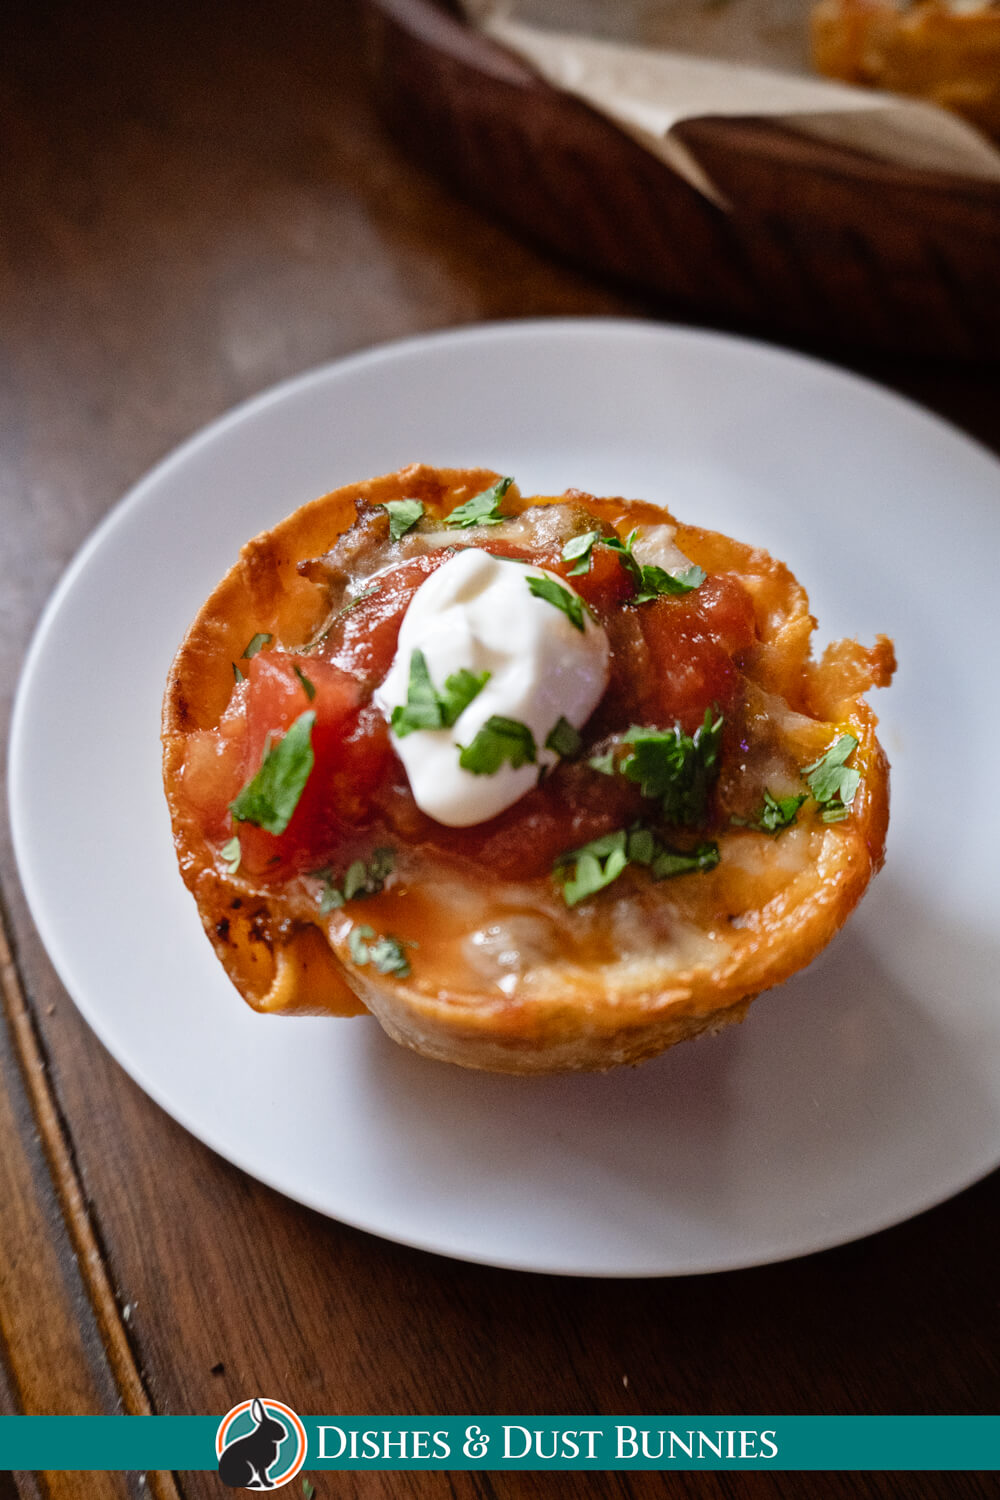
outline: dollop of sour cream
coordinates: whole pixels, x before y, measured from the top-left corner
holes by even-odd
[[[538,567],[492,556],[478,547],[462,549],[427,578],[414,595],[402,621],[396,655],[386,677],[374,696],[377,705],[390,721],[394,709],[407,703],[413,651],[423,652],[434,688],[440,693],[448,677],[463,670],[491,675],[450,728],[416,730],[391,740],[405,767],[415,801],[424,813],[447,826],[464,827],[488,820],[512,805],[536,784],[541,767],[552,767],[560,757],[544,744],[562,717],[578,730],[587,721],[606,689],[609,675],[609,648],[606,633],[584,607],[582,632],[561,608],[529,591],[528,578],[548,578],[578,598],[565,580]],[[516,721],[530,728],[536,747],[537,761],[516,768],[506,761],[492,774],[477,774],[459,766],[460,753],[494,715]]]

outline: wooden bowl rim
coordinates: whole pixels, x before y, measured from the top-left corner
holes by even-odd
[[[873,186],[890,185],[932,193],[977,198],[994,207],[1000,196],[1000,185],[976,177],[897,166],[854,149],[822,141],[779,121],[760,117],[735,118],[705,115],[678,125],[678,134],[722,152],[782,164],[792,170],[835,177],[870,192]],[[557,100],[564,108],[580,108],[618,134],[624,133],[613,122],[581,101],[549,84],[513,53],[478,30],[451,8],[448,0],[366,0],[369,5],[418,40],[447,56],[454,63],[472,68],[493,81],[523,90],[550,105]]]

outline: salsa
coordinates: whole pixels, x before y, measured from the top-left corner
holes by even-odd
[[[457,532],[452,543],[389,564],[360,582],[354,601],[339,609],[317,641],[295,651],[271,643],[235,666],[233,694],[217,726],[189,735],[182,789],[209,839],[224,843],[237,831],[242,868],[267,884],[353,858],[359,848],[400,842],[520,880],[547,875],[560,856],[641,818],[648,801],[637,783],[597,769],[589,763],[633,725],[672,728],[692,736],[708,715],[720,714],[726,726],[724,744],[738,744],[746,681],[741,668],[757,644],[753,601],[739,578],[716,572],[683,596],[665,595],[635,604],[636,584],[624,558],[609,546],[594,546],[588,570],[578,574],[551,543],[536,548],[500,539],[480,542],[489,552],[538,564],[568,580],[607,632],[611,652],[610,686],[582,732],[582,745],[505,813],[468,828],[447,828],[423,814],[414,801],[383,716],[370,700],[393,661],[402,620],[416,591],[464,542]],[[260,767],[270,749],[306,711],[315,715],[311,738],[314,762],[287,828],[278,834],[232,817],[230,806]]]

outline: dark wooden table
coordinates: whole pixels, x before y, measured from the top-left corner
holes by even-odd
[[[6,826],[0,835],[2,1013],[0,1047],[0,1411],[214,1413],[261,1389],[308,1413],[979,1413],[996,1406],[998,1177],[896,1230],[796,1263],[714,1277],[620,1283],[563,1280],[471,1267],[381,1242],[291,1204],[214,1156],[153,1105],[102,1050],[56,979],[24,906]],[[332,0],[75,6],[26,0],[6,7],[9,39],[1,53],[0,468],[0,690],[5,723],[21,658],[46,596],[80,543],[121,492],[181,439],[247,395],[303,368],[398,335],[492,318],[556,314],[678,315],[554,264],[455,198],[388,141],[371,109],[356,13]],[[981,1495],[991,1488],[983,1476],[431,1475],[315,1476],[319,1496]],[[1000,380],[996,370],[891,364],[846,360],[923,401],[1000,450]],[[0,1495],[216,1497],[213,1475],[52,1475],[0,1475]]]

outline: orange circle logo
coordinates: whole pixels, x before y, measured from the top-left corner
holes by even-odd
[[[307,1455],[307,1436],[301,1418],[285,1404],[271,1398],[253,1397],[233,1407],[221,1421],[215,1437],[220,1479],[230,1488],[257,1491],[276,1489],[285,1485],[301,1471]]]

